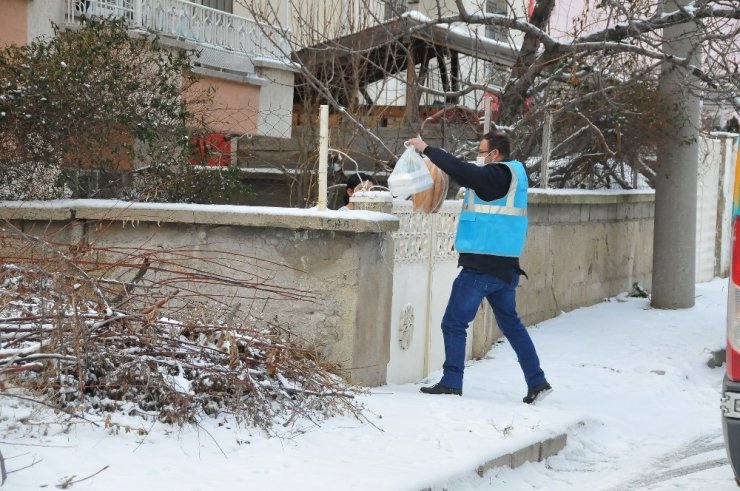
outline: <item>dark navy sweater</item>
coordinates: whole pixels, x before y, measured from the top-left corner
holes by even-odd
[[[511,172],[508,166],[491,164],[481,166],[463,161],[441,149],[428,146],[423,153],[438,167],[446,173],[459,185],[473,190],[482,200],[491,201],[501,198],[506,195],[511,184]],[[468,253],[460,253],[458,266],[474,269],[500,278],[507,282],[511,282],[514,271],[523,273],[519,266],[519,258],[492,255]]]

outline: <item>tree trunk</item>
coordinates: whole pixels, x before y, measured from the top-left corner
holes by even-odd
[[[502,123],[509,124],[521,117],[522,108],[528,92],[532,85],[535,73],[526,73],[535,62],[540,45],[540,41],[535,35],[527,33],[524,37],[516,62],[512,68],[511,82],[507,84],[502,99],[499,118]],[[547,28],[552,11],[555,5],[555,0],[539,0],[529,20],[531,24],[543,30]],[[545,67],[544,63],[535,72],[541,71]]]
[[[665,64],[660,75],[660,93],[668,112],[665,116],[667,138],[660,138],[657,156],[652,285],[652,305],[657,308],[671,309],[693,307],[695,300],[696,220],[698,148],[698,130],[700,123],[700,100],[691,89],[693,78],[687,69]],[[690,57],[692,64],[700,66],[700,46],[695,46],[693,33],[695,24],[683,24],[664,29],[663,53],[682,57]],[[691,0],[664,0],[665,11],[676,11],[676,3],[684,6],[690,4]]]

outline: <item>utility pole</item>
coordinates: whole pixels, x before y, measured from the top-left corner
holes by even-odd
[[[659,94],[669,113],[664,115],[666,126],[657,148],[656,191],[654,221],[652,288],[652,305],[657,308],[671,309],[692,307],[695,301],[696,226],[698,151],[698,130],[700,123],[700,100],[695,91],[696,79],[686,68],[664,63],[659,80]],[[689,59],[691,65],[701,67],[701,45],[697,45],[694,22],[664,28],[663,35],[663,54]],[[668,13],[689,5],[694,0],[663,0],[663,12]]]

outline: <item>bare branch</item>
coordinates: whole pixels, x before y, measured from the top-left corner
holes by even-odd
[[[585,116],[576,108],[574,112],[583,120],[597,137],[602,145],[604,149],[610,157],[614,158],[616,155],[609,147],[603,134],[599,128],[595,125]]]

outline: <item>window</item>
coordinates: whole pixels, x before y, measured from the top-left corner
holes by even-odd
[[[402,14],[407,11],[407,0],[384,0],[385,10],[384,19],[388,20],[394,17],[400,16]]]
[[[507,40],[508,34],[508,29],[499,26],[487,25],[485,31],[485,36],[488,38],[504,42]],[[486,13],[505,15],[507,14],[507,4],[506,0],[486,0]]]
[[[195,3],[199,3],[204,6],[229,13],[233,13],[233,0],[196,0]]]

